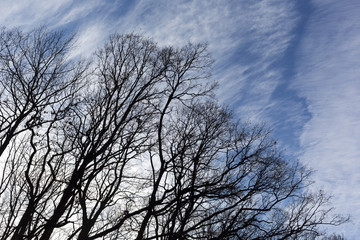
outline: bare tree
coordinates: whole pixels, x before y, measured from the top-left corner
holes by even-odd
[[[0,36],[0,72],[1,76],[0,83],[1,100],[0,111],[0,154],[4,159],[1,186],[1,193],[4,203],[3,222],[6,226],[3,232],[3,239],[7,238],[14,232],[14,239],[18,235],[23,235],[29,225],[36,226],[40,220],[37,214],[37,207],[44,207],[54,186],[55,176],[48,173],[62,169],[60,162],[53,170],[51,163],[56,156],[50,153],[54,147],[52,139],[53,129],[70,114],[70,109],[77,104],[76,96],[81,88],[82,77],[87,66],[80,62],[75,63],[65,59],[72,46],[72,37],[65,37],[63,33],[49,32],[44,27],[27,33],[17,30],[2,30]],[[4,152],[9,146],[11,151]]]
[[[332,233],[334,234],[328,235],[322,238],[322,240],[345,240],[344,236],[342,234],[338,234]]]
[[[212,61],[203,44],[189,44],[181,48],[159,47],[153,41],[138,35],[112,35],[102,48],[97,51],[89,65],[69,59],[68,54],[72,47],[73,37],[41,28],[28,33],[17,30],[3,29],[0,35],[1,100],[0,115],[0,149],[2,173],[0,187],[0,217],[1,239],[100,239],[299,239],[307,234],[319,234],[318,226],[324,224],[339,225],[347,219],[330,216],[331,208],[327,208],[328,198],[323,192],[308,193],[311,173],[295,161],[290,161],[282,156],[275,141],[271,139],[269,131],[263,126],[234,121],[232,114],[229,110],[219,105],[213,97],[214,84],[210,83],[209,72]]]

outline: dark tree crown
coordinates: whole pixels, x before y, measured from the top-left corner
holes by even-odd
[[[41,28],[29,32],[2,29],[0,33],[0,157],[1,161],[0,188],[0,239],[243,239],[306,239],[319,234],[318,226],[325,224],[339,225],[344,219],[330,216],[331,209],[327,208],[328,198],[323,192],[312,193],[308,191],[310,172],[295,161],[289,161],[281,155],[275,140],[271,139],[270,133],[264,126],[236,121],[230,111],[217,103],[213,96],[214,83],[210,82],[209,71],[212,61],[204,44],[188,44],[181,48],[160,47],[150,39],[137,34],[111,35],[103,47],[96,51],[91,61],[69,59],[74,39],[61,33]]]

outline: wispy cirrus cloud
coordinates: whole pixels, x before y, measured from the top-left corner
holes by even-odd
[[[54,7],[42,0],[37,0],[31,5],[24,1],[3,17],[1,23],[8,26],[26,25],[33,27],[46,23],[51,28],[71,29],[77,33],[78,42],[76,50],[73,54],[89,55],[98,46],[102,43],[109,33],[117,32],[121,33],[132,32],[138,32],[146,34],[162,45],[185,45],[188,41],[199,42],[208,42],[209,50],[216,62],[213,72],[213,79],[219,82],[218,96],[221,101],[233,107],[238,116],[256,121],[267,121],[274,125],[274,113],[279,111],[278,103],[274,102],[273,95],[278,85],[283,81],[283,68],[274,65],[283,58],[294,37],[294,28],[299,20],[295,2],[285,0],[233,1],[218,1],[214,0],[200,1],[187,1],[183,0],[171,1],[160,0],[156,1],[139,0],[135,1],[102,1],[98,0],[80,1],[59,0]],[[5,1],[3,10],[11,1]]]
[[[156,3],[148,1],[139,1],[132,10],[121,18],[116,26],[121,26],[121,23],[126,23],[125,31],[129,29],[143,32],[151,36],[157,41],[165,45],[183,45],[188,40],[198,42],[208,42],[210,51],[216,61],[214,72],[214,78],[220,82],[219,97],[225,102],[234,106],[242,106],[237,110],[247,117],[254,116],[270,103],[271,95],[282,76],[282,70],[278,68],[273,68],[272,64],[282,58],[293,37],[292,30],[298,19],[293,2],[279,0],[267,1],[241,2],[233,3],[221,1],[157,1]]]
[[[27,1],[18,1],[17,5],[10,1],[2,1],[1,6],[3,12],[0,22],[7,27],[18,26],[26,26],[30,28],[45,24],[52,28],[71,26],[78,34],[79,42],[77,52],[87,54],[90,48],[99,45],[110,32],[140,32],[150,36],[162,45],[183,45],[188,41],[209,43],[209,50],[217,61],[214,77],[225,85],[218,92],[224,101],[234,101],[247,106],[241,109],[253,109],[246,114],[254,114],[268,101],[281,75],[280,69],[270,69],[273,62],[282,57],[292,38],[292,29],[297,19],[293,4],[284,0],[267,0],[250,2],[204,1],[163,1],[144,1],[144,0],[124,2],[116,1],[104,2],[97,0],[75,2],[67,0],[61,0],[54,3],[38,0],[31,3]],[[244,86],[248,86],[245,91]]]
[[[208,42],[209,50],[216,62],[213,72],[213,78],[221,83],[218,92],[219,98],[236,109],[236,113],[247,119],[272,121],[268,116],[268,109],[274,106],[272,95],[277,86],[282,80],[283,69],[272,65],[281,59],[291,43],[294,35],[293,30],[298,21],[298,17],[294,3],[283,0],[269,0],[249,2],[205,1],[166,1],[162,0],[156,1],[139,0],[120,6],[120,2],[108,3],[97,9],[98,13],[95,18],[81,21],[78,37],[85,44],[79,44],[78,53],[89,53],[89,45],[99,45],[109,33],[116,32],[122,33],[131,32],[139,32],[151,37],[161,45],[171,45],[180,46],[185,44],[189,41],[196,42]]]
[[[103,4],[103,2],[99,0],[80,1],[64,0],[52,1],[36,0],[32,1],[20,0],[17,1],[5,0],[0,2],[0,24],[9,28],[16,27],[20,27],[28,30],[38,26],[45,25],[50,28],[56,28],[71,23],[81,22],[95,9],[100,9]]]
[[[37,25],[43,24],[47,24],[51,22],[53,17],[57,15],[61,12],[63,8],[71,4],[71,0],[62,0],[54,2],[38,0],[32,1],[21,0],[17,1],[6,0],[0,2],[0,23],[5,26],[10,28],[13,27],[18,27],[20,26],[24,28],[28,27],[32,28]]]
[[[301,136],[301,143],[305,151],[302,158],[305,161],[317,171],[315,175],[318,184],[323,186],[328,191],[333,193],[335,206],[345,214],[353,214],[355,226],[346,225],[341,228],[351,240],[357,238],[356,229],[360,223],[360,185],[360,96],[360,17],[359,13],[360,2],[355,0],[337,1],[329,1],[315,0],[313,4],[314,10],[309,20],[298,56],[297,75],[292,87],[307,101],[308,110],[311,114],[311,118],[304,127]]]
[[[102,1],[98,0],[78,1],[60,0],[54,5],[41,0],[30,3],[20,0],[18,5],[11,5],[11,1],[2,1],[1,10],[10,7],[14,9],[3,14],[0,23],[9,27],[16,26],[26,26],[30,28],[45,24],[52,28],[70,29],[77,32],[78,43],[74,54],[89,55],[96,47],[100,45],[109,33],[116,32],[122,33],[129,32],[138,32],[146,34],[162,45],[183,45],[189,41],[198,42],[208,42],[209,50],[216,61],[213,72],[213,78],[221,83],[218,91],[219,99],[233,107],[238,115],[245,119],[272,121],[271,113],[277,111],[277,105],[272,96],[279,83],[283,82],[283,69],[273,65],[281,60],[293,40],[294,34],[293,29],[299,18],[295,3],[287,0],[239,1],[218,1],[214,0],[200,1],[167,1],[163,0],[155,1],[140,0],[136,1]]]

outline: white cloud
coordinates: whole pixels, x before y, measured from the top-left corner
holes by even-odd
[[[96,7],[101,7],[102,3],[96,0],[92,0],[94,1],[87,1],[86,4],[83,3],[76,6],[71,7],[68,11],[64,11],[63,14],[64,15],[60,18],[61,20],[56,23],[56,26],[59,26],[71,23],[85,17]]]
[[[360,17],[359,13],[360,1],[323,1],[317,0],[313,2],[315,10],[309,21],[299,54],[298,75],[293,85],[300,95],[306,99],[312,118],[304,127],[301,137],[301,143],[305,149],[303,160],[317,171],[315,176],[319,185],[323,185],[325,189],[335,195],[334,204],[340,211],[346,214],[353,213],[355,223],[359,223],[360,209],[360,147],[360,57]],[[346,236],[356,237],[354,227],[349,225],[339,228],[347,232]]]
[[[104,32],[106,28],[101,22],[95,23],[97,22],[93,22],[90,24],[85,25],[87,26],[83,26],[83,28],[77,32],[75,49],[71,52],[71,56],[70,57],[82,56],[83,57],[88,57],[93,54],[93,53],[97,48],[101,46],[103,42],[106,35]]]
[[[266,110],[273,106],[272,95],[282,78],[282,69],[274,68],[272,64],[282,58],[293,38],[293,29],[298,20],[296,10],[293,2],[285,0],[237,1],[224,1],[210,0],[188,1],[181,0],[175,1],[160,0],[156,1],[139,0],[131,3],[131,7],[127,8],[117,1],[111,3],[98,0],[82,1],[60,0],[55,3],[42,0],[29,2],[23,0],[14,5],[12,1],[2,1],[0,5],[3,15],[0,14],[0,23],[7,26],[27,25],[32,27],[42,24],[49,24],[53,27],[57,27],[71,23],[78,32],[77,50],[72,54],[90,54],[104,39],[111,32],[140,32],[152,37],[156,41],[163,45],[182,45],[189,41],[209,43],[209,50],[217,62],[213,78],[221,83],[219,91],[220,99],[229,104],[240,106],[236,111],[246,118],[252,118],[256,120],[262,120],[267,117]],[[97,14],[91,15],[92,11]]]
[[[15,1],[9,0],[5,0],[0,2],[0,24],[9,28],[14,27],[24,27],[33,28],[34,26],[48,24],[51,20],[60,10],[62,8],[69,5],[71,2],[71,0],[47,1],[39,0],[31,1],[21,0]]]
[[[89,56],[97,48],[108,34],[106,30],[110,24],[103,21],[108,10],[101,12],[101,7],[105,4],[100,0],[92,0],[75,2],[71,0],[66,0],[50,1],[40,0],[30,1],[21,0],[17,1],[0,1],[0,25],[10,28],[15,27],[21,27],[22,29],[29,30],[44,25],[51,29],[61,28],[65,28],[67,24],[74,23],[74,30],[77,34],[77,41],[75,50],[72,52],[72,56],[79,55]],[[99,15],[88,17],[95,10],[99,10]]]
[[[138,0],[128,10],[117,18],[98,18],[83,26],[90,33],[92,22],[103,27],[96,27],[96,32],[102,31],[103,36],[111,32],[138,32],[146,34],[162,45],[184,45],[188,41],[209,43],[209,50],[216,61],[213,78],[220,82],[219,96],[225,103],[241,105],[237,112],[241,111],[243,116],[256,119],[262,119],[266,116],[261,113],[271,105],[271,96],[282,76],[282,69],[272,69],[272,64],[282,58],[292,39],[293,35],[292,31],[298,20],[294,7],[294,3],[284,0],[267,0],[250,2],[210,1],[167,1],[163,0],[155,1]]]
[[[106,3],[96,0],[75,2],[68,0],[61,0],[54,3],[38,0],[30,4],[26,1],[19,1],[18,6],[9,1],[2,2],[1,9],[14,8],[0,17],[0,23],[7,26],[36,26],[42,24],[48,24],[52,27],[57,27],[71,23],[75,24],[75,30],[78,30],[78,48],[74,54],[89,53],[111,32],[140,32],[150,36],[156,41],[163,45],[183,45],[188,41],[209,43],[209,49],[217,63],[213,76],[221,83],[220,98],[229,103],[231,101],[248,105],[242,109],[253,109],[243,114],[254,115],[269,104],[270,98],[281,77],[281,71],[272,69],[269,75],[269,70],[272,63],[278,60],[287,49],[292,38],[292,29],[297,20],[293,4],[285,0],[267,0],[250,2],[210,1],[167,1],[163,0],[155,1],[140,0],[133,3],[129,9],[116,16],[116,12],[126,8],[118,2]],[[95,16],[87,16],[92,12],[96,12]],[[247,90],[242,86],[248,86]]]
[[[26,29],[30,29],[42,25],[46,25],[50,28],[58,27],[69,22],[83,18],[95,8],[101,6],[103,3],[99,0],[80,1],[76,2],[71,0],[60,0],[54,1],[36,0],[32,1],[20,0],[12,1],[14,0],[5,0],[0,2],[0,24],[9,28],[14,27],[21,27]]]

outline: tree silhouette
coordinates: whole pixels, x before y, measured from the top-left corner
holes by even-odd
[[[322,240],[345,240],[344,236],[340,234],[336,234],[334,233],[330,235],[328,235],[323,237]]]
[[[0,33],[0,153],[1,157],[0,218],[1,239],[162,239],[299,239],[307,234],[318,234],[318,226],[325,224],[339,225],[347,219],[329,215],[332,209],[327,207],[329,198],[322,192],[312,193],[308,191],[311,172],[295,161],[290,161],[283,157],[275,141],[271,139],[270,132],[264,126],[236,121],[230,111],[217,103],[213,96],[214,84],[209,81],[209,70],[212,62],[204,44],[188,44],[181,48],[159,47],[151,40],[136,34],[112,35],[88,62],[69,57],[73,46],[73,36],[41,28],[28,32],[4,29]]]

